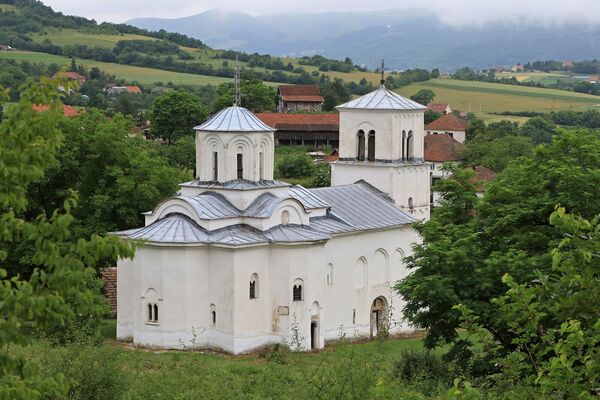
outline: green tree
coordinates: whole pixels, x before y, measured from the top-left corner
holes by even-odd
[[[509,135],[488,141],[481,136],[479,136],[475,139],[468,142],[463,150],[463,154],[467,162],[474,165],[482,165],[496,172],[502,171],[511,161],[520,157],[530,155],[533,148],[533,144],[531,139],[527,137],[513,135]]]
[[[425,111],[424,116],[424,123],[427,124],[431,123],[432,122],[441,117],[442,114],[441,114],[429,109]]]
[[[240,84],[241,106],[254,112],[275,111],[275,106],[276,90],[272,87],[267,86],[263,82],[247,76],[248,79],[243,79]],[[223,83],[217,89],[217,97],[212,107],[213,112],[217,112],[227,107],[232,106],[234,99],[234,87],[232,83]]]
[[[320,89],[320,92],[324,99],[323,110],[328,111],[332,111],[338,105],[350,100],[351,96],[350,91],[344,81],[336,77],[333,81],[327,77],[323,77],[319,85]]]
[[[561,236],[560,231],[547,220],[558,203],[573,213],[589,219],[600,213],[600,204],[597,200],[600,183],[600,139],[597,134],[584,130],[561,130],[551,144],[537,146],[532,154],[508,165],[488,187],[482,200],[474,200],[468,177],[459,175],[437,188],[448,201],[433,212],[431,220],[416,227],[424,241],[414,247],[414,252],[407,260],[407,266],[415,271],[395,287],[407,302],[405,314],[409,321],[419,327],[429,329],[426,344],[431,347],[446,341],[455,342],[454,355],[465,354],[464,344],[455,332],[460,323],[460,313],[454,306],[462,303],[477,316],[479,323],[493,334],[494,340],[509,347],[514,337],[505,321],[498,318],[498,307],[490,300],[505,294],[500,279],[508,272],[518,284],[530,282],[538,276],[536,270],[547,273],[551,264],[549,253]],[[454,179],[458,184],[449,186]]]
[[[426,105],[434,100],[435,96],[435,94],[432,90],[428,89],[421,89],[416,93],[409,97],[412,100],[423,105]]]
[[[168,92],[156,98],[151,110],[151,115],[152,133],[156,136],[164,138],[170,143],[180,137],[185,136],[193,135],[193,127],[203,122],[208,117],[208,110],[202,103],[200,98],[189,92],[182,90],[177,90],[172,92]]]
[[[101,259],[132,255],[132,248],[115,237],[92,236],[89,240],[79,239],[76,244],[69,240],[73,221],[72,210],[76,203],[76,196],[69,195],[64,203],[49,216],[41,215],[32,220],[22,217],[27,207],[27,192],[30,184],[43,177],[44,170],[53,164],[55,155],[62,142],[62,134],[57,128],[61,107],[55,84],[43,80],[40,86],[31,83],[21,92],[20,101],[7,109],[4,120],[0,124],[0,239],[4,245],[0,247],[0,299],[0,313],[3,317],[0,323],[0,398],[15,399],[39,399],[43,396],[65,397],[69,386],[61,374],[51,374],[38,370],[27,358],[10,351],[13,345],[26,346],[31,343],[30,331],[35,330],[50,332],[58,330],[79,314],[99,318],[103,311],[95,299],[101,294],[89,288],[88,283],[94,279],[96,265]],[[10,245],[27,242],[33,247],[32,260],[36,268],[28,279],[15,275],[8,278],[6,269],[10,254],[15,249]],[[32,104],[51,104],[50,112],[38,113],[32,109]],[[7,101],[7,92],[1,91],[0,102]]]
[[[520,133],[524,136],[530,138],[534,144],[547,143],[551,142],[552,138],[557,132],[556,125],[550,120],[539,116],[535,116],[530,119],[526,122],[520,127]]]

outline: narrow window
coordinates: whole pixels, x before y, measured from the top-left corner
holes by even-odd
[[[411,212],[414,211],[414,207],[413,198],[411,197],[408,198],[408,203],[409,209]]]
[[[353,325],[356,324],[356,309],[353,309],[353,313],[352,320]]]
[[[364,161],[365,157],[365,134],[363,130],[359,130],[358,133],[358,150],[357,159],[360,161]]]
[[[401,155],[402,160],[406,160],[406,132],[403,130],[402,132]]]
[[[237,179],[243,179],[243,155],[240,153],[238,153],[237,156]]]
[[[214,327],[216,324],[216,311],[212,311],[211,314],[211,322]]]
[[[153,305],[154,313],[154,318],[153,320],[154,322],[158,322],[158,305],[156,304]]]
[[[213,181],[217,182],[218,180],[218,152],[213,152]]]
[[[264,156],[263,152],[260,152],[259,155],[259,178],[260,180],[264,180]]]
[[[326,285],[328,285],[328,286],[333,284],[333,266],[330,262],[327,266],[326,277]]]
[[[371,161],[375,161],[375,132],[376,131],[372,130],[369,132],[368,139],[368,160]]]
[[[293,301],[302,301],[302,285],[300,284],[295,284],[293,288]]]
[[[250,282],[249,293],[249,298],[252,299],[256,299],[256,294],[255,292],[256,286],[254,281],[252,281]]]
[[[406,143],[406,159],[408,160],[412,160],[413,156],[413,140],[414,136],[412,131],[409,131]]]
[[[147,307],[148,309],[148,321],[151,322],[153,321],[153,311],[152,304],[148,303]]]

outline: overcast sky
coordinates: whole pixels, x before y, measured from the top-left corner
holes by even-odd
[[[600,0],[434,0],[390,0],[302,0],[298,1],[266,0],[106,0],[99,1],[63,0],[44,0],[44,3],[65,14],[80,15],[100,21],[122,22],[135,17],[150,17],[173,18],[192,15],[211,9],[233,10],[256,15],[270,13],[316,12],[350,10],[358,11],[394,9],[417,9],[431,11],[448,23],[454,25],[481,23],[499,19],[534,19],[549,23],[573,20],[583,20],[600,23]]]

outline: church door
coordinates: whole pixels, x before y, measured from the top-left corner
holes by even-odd
[[[319,341],[318,334],[318,325],[316,321],[312,321],[311,324],[311,349],[317,349],[319,346],[318,339]]]

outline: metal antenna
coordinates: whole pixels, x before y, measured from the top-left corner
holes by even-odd
[[[385,69],[384,64],[384,59],[382,59],[381,62],[381,71],[380,69],[381,75],[381,79],[380,81],[381,85],[384,85],[385,83],[384,73]]]
[[[241,101],[240,88],[240,80],[239,65],[238,56],[236,53],[236,60],[234,76],[234,106],[240,106]]]

